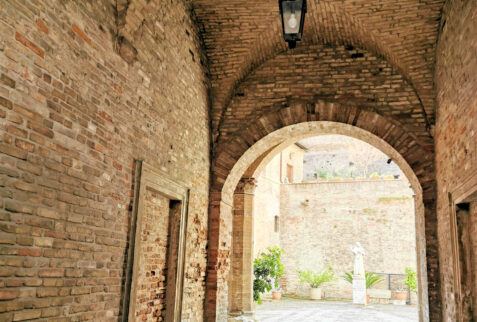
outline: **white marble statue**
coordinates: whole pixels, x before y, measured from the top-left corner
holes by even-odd
[[[365,254],[365,252],[363,248],[360,243],[361,242],[356,242],[355,246],[351,249],[355,256],[354,263],[354,271],[352,275],[365,277],[365,273],[364,266],[363,257]]]
[[[367,302],[366,297],[366,284],[363,257],[365,255],[365,251],[359,242],[356,242],[355,246],[350,249],[355,254],[353,277],[353,304],[359,304],[366,305]]]

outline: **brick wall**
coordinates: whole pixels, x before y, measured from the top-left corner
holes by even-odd
[[[456,188],[477,172],[477,72],[477,57],[475,53],[477,49],[477,3],[473,1],[456,1],[452,0],[446,2],[443,12],[440,35],[437,48],[435,79],[437,95],[436,154],[436,165],[438,189],[438,230],[441,276],[441,295],[445,305],[443,309],[445,321],[455,320],[455,311],[453,290],[452,263],[449,220],[448,193],[452,193]]]
[[[2,0],[0,14],[0,216],[0,320],[19,320],[56,317],[72,320],[118,321],[132,195],[133,159],[140,158],[191,187],[185,273],[184,320],[196,321],[202,319],[206,262],[209,149],[206,80],[199,38],[188,9],[181,2],[145,1],[18,1]]]
[[[159,321],[165,317],[165,299],[167,280],[167,258],[169,223],[169,199],[154,191],[147,189],[145,199],[145,211],[142,219],[141,244],[140,243],[141,251],[137,267],[138,269],[136,282],[136,298],[130,300],[136,301],[135,308],[135,315],[138,321],[148,320],[151,321],[155,318]]]
[[[441,10],[444,0],[428,1],[402,0],[398,2],[393,0],[386,0],[371,2],[363,0],[321,1],[309,1],[303,40],[298,47],[306,47],[310,45],[324,44],[332,46],[351,45],[375,52],[380,57],[384,57],[405,75],[413,84],[428,112],[430,118],[433,119],[434,97],[432,84],[437,32]],[[211,63],[213,104],[212,109],[214,130],[220,125],[221,118],[226,111],[230,111],[229,101],[234,95],[242,92],[236,89],[253,71],[271,58],[286,51],[286,44],[283,40],[279,11],[276,1],[257,1],[253,2],[234,1],[228,2],[204,0],[193,0],[200,21],[204,26],[204,37]]]
[[[276,111],[281,107],[285,106],[291,98],[307,100],[312,100],[318,97],[325,100],[341,102],[345,104],[375,111],[400,122],[410,134],[418,137],[421,142],[433,143],[425,129],[426,121],[418,97],[412,87],[400,73],[390,63],[368,51],[351,46],[335,46],[314,45],[306,47],[300,47],[291,52],[285,52],[275,56],[258,67],[242,82],[224,115],[224,119],[221,129],[221,139],[233,138],[237,130],[244,122],[248,123],[271,111]]]
[[[352,298],[351,285],[340,278],[346,273],[352,270],[354,257],[350,249],[358,240],[366,251],[365,260],[365,269],[372,272],[396,274],[404,274],[404,267],[412,267],[416,270],[416,251],[415,212],[412,191],[407,180],[377,180],[373,181],[329,183],[310,183],[282,185],[280,202],[281,224],[280,243],[286,254],[283,259],[285,267],[284,285],[286,293],[295,293],[308,296],[308,286],[298,285],[298,276],[296,269],[320,271],[331,265],[339,280],[325,287],[327,296],[343,298]]]

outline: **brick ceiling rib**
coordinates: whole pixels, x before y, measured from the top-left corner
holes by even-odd
[[[308,0],[308,12],[305,23],[304,41],[297,45],[302,47],[318,44],[341,45],[350,45],[364,49],[384,58],[401,73],[415,91],[427,116],[428,125],[434,123],[434,110],[433,76],[434,55],[441,9],[445,0]],[[218,128],[235,90],[246,77],[258,66],[288,49],[282,37],[280,17],[276,0],[253,1],[245,0],[193,0],[192,4],[201,28],[208,57],[212,83],[212,120],[214,129]]]

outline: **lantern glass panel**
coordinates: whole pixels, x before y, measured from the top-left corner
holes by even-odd
[[[297,1],[286,1],[282,2],[283,21],[284,29],[285,34],[298,34],[300,30],[300,26],[302,17],[302,10],[303,2],[301,0]]]

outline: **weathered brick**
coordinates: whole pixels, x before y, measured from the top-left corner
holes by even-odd
[[[15,271],[11,268],[1,267],[0,270],[0,275],[1,277],[5,277],[12,276],[14,272]]]
[[[12,200],[6,200],[5,203],[5,208],[8,210],[15,212],[31,214],[33,213],[33,208],[30,206],[24,203],[24,202]]]
[[[50,33],[49,32],[49,31],[46,24],[44,20],[40,19],[36,19],[36,24],[39,30],[45,33],[46,34]]]
[[[30,162],[17,162],[17,165],[18,169],[34,174],[39,176],[40,175],[42,174],[42,167],[40,166],[35,165]]]
[[[22,124],[23,122],[23,118],[19,115],[13,113],[9,113],[7,117],[7,120],[17,124]]]
[[[20,33],[16,32],[15,35],[15,39],[31,50],[36,54],[42,58],[44,58],[44,51],[33,43],[27,39],[22,35]]]
[[[55,210],[51,209],[43,208],[37,208],[35,212],[36,215],[47,218],[56,219],[61,219],[65,216],[63,216]]]
[[[13,107],[13,111],[20,114],[28,119],[38,122],[41,122],[42,120],[42,116],[34,111],[33,112],[30,108],[22,106],[15,104]]]
[[[10,290],[0,290],[0,300],[5,301],[3,300],[8,300],[15,299],[18,295],[18,291]]]
[[[43,318],[46,317],[53,317],[58,316],[61,314],[61,310],[62,309],[58,308],[51,307],[49,308],[42,309],[41,317]]]
[[[5,144],[1,143],[3,144],[0,144],[0,152],[3,153],[4,153],[13,157],[25,160],[27,157],[28,152],[24,150],[20,149],[17,148],[10,145]]]
[[[37,288],[37,297],[41,297],[39,298],[46,297],[51,297],[58,296],[58,288],[54,287],[40,287],[42,288]]]
[[[12,125],[11,125],[7,127],[7,131],[13,135],[19,136],[25,138],[27,138],[28,134],[28,132],[17,127]]]
[[[5,98],[0,96],[0,105],[6,107],[6,108],[11,110],[13,107],[13,106],[12,102]]]
[[[0,233],[0,244],[15,244],[15,239],[16,241],[15,235],[12,234]]]
[[[18,236],[17,235],[16,242],[18,245],[27,246],[32,246],[33,244],[33,238],[29,236]]]
[[[18,255],[21,256],[31,256],[38,257],[42,255],[42,251],[41,249],[29,248],[22,248],[18,249]]]
[[[15,312],[13,316],[13,321],[18,321],[31,320],[42,317],[41,316],[41,310],[26,310],[19,312]]]
[[[15,88],[16,84],[16,82],[12,79],[6,75],[4,74],[3,73],[0,77],[0,82],[9,87],[14,88]]]
[[[43,269],[38,271],[38,276],[41,277],[63,277],[64,275],[64,270],[62,269]]]
[[[52,247],[53,243],[53,239],[52,238],[44,237],[35,237],[34,240],[34,245],[38,247]]]
[[[35,149],[35,145],[32,144],[26,141],[18,139],[15,140],[15,145],[19,148],[28,152],[33,152]]]

